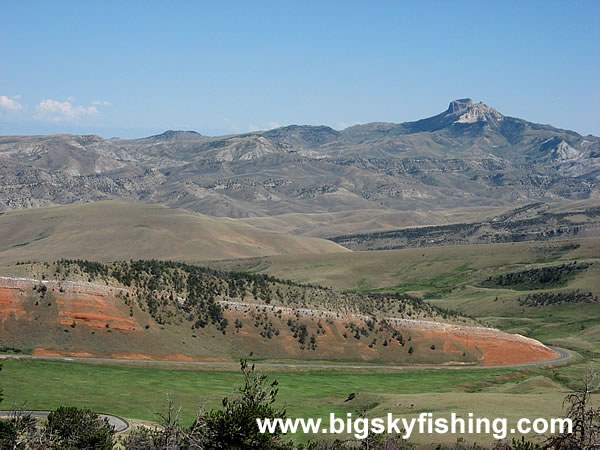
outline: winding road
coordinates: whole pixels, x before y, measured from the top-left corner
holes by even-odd
[[[0,418],[8,418],[16,416],[14,415],[23,416],[29,415],[37,418],[45,418],[49,415],[50,411],[27,410],[19,411],[0,411]],[[116,432],[120,432],[125,431],[130,427],[129,423],[124,419],[120,417],[112,415],[102,414],[97,415],[102,419],[107,419],[110,425],[114,426]]]
[[[558,353],[558,357],[553,359],[513,364],[509,365],[431,365],[408,365],[398,366],[388,365],[348,364],[329,364],[307,363],[282,363],[254,362],[256,367],[308,368],[317,368],[324,369],[328,368],[343,369],[399,369],[403,370],[410,369],[483,369],[506,368],[516,368],[558,363],[568,359],[572,356],[570,352],[560,348],[548,347]],[[59,356],[26,355],[6,354],[1,354],[0,359],[8,358],[13,359],[52,360],[79,362],[124,363],[167,364],[185,365],[196,366],[239,366],[239,362],[190,361],[151,360],[83,357]]]

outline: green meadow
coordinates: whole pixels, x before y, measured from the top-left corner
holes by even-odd
[[[397,416],[413,417],[423,411],[444,415],[453,412],[466,417],[469,412],[484,416],[509,418],[547,416],[561,416],[563,393],[576,384],[587,363],[581,358],[575,358],[574,362],[556,367],[531,367],[519,369],[431,369],[383,370],[379,371],[352,369],[267,369],[268,378],[279,382],[278,404],[285,406],[290,417],[322,418],[326,424],[330,413],[344,416],[348,413],[355,415],[360,411],[371,417],[385,416],[389,411]],[[178,367],[151,368],[128,365],[110,365],[55,361],[27,360],[4,360],[0,378],[5,398],[2,406],[5,410],[24,403],[26,409],[53,409],[61,405],[81,406],[127,418],[156,421],[156,413],[164,410],[167,393],[180,408],[183,424],[191,424],[199,408],[219,408],[223,397],[231,396],[242,381],[242,374],[233,368],[194,369]],[[457,438],[446,434],[437,441],[451,442]],[[292,436],[296,441],[307,441],[311,436]],[[491,442],[491,436],[478,436],[479,442]],[[415,442],[426,442],[426,436],[414,436]],[[349,394],[356,394],[349,402]],[[517,411],[514,405],[522,405]]]

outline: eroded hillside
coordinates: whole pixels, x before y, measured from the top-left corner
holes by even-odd
[[[44,354],[146,359],[227,360],[250,356],[262,359],[355,361],[359,360],[394,364],[506,364],[553,359],[556,353],[536,341],[479,326],[475,321],[452,311],[441,309],[410,295],[349,293],[315,286],[307,286],[262,275],[218,271],[176,262],[142,261],[105,264],[64,260],[50,264],[22,264],[5,269],[5,273],[21,276],[0,277],[0,316],[3,324],[0,337],[4,347]]]
[[[600,139],[503,115],[488,105],[461,98],[450,103],[446,111],[429,118],[407,123],[373,123],[355,126],[339,131],[323,126],[291,126],[245,134],[214,137],[202,136],[195,132],[171,131],[141,139],[104,139],[98,136],[53,135],[49,136],[0,136],[0,210],[115,199],[162,203],[171,207],[181,207],[211,215],[241,218],[278,215],[286,213],[326,213],[361,210],[423,210],[440,208],[520,205],[535,201],[555,201],[593,198],[598,193],[597,184],[600,167]]]

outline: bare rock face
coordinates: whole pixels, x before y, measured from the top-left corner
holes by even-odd
[[[564,161],[575,160],[579,159],[584,155],[579,151],[570,146],[568,143],[563,140],[561,140],[558,144],[552,156],[557,160]]]
[[[291,151],[291,146],[284,144],[273,142],[261,136],[245,136],[243,137],[234,137],[223,142],[218,143],[215,148],[219,149],[214,158],[218,161],[251,160],[270,154],[277,153],[285,153]]]
[[[492,122],[496,122],[502,120],[503,116],[493,108],[481,103],[468,107],[464,112],[461,113],[459,117],[456,121],[458,123],[472,123],[480,121]]]
[[[452,101],[449,105],[447,112],[448,113],[455,114],[453,113],[461,112],[468,108],[473,106],[472,99],[470,98],[465,98],[463,99],[459,99]]]
[[[481,102],[474,105],[469,97],[465,99],[459,99],[451,102],[445,115],[452,118],[453,123],[464,123],[487,122],[494,124],[496,124],[505,117],[493,108]]]

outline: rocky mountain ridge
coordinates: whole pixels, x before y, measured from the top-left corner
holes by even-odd
[[[104,139],[95,135],[0,136],[0,210],[112,199],[159,202],[169,206],[186,208],[214,216],[243,217],[269,216],[287,213],[320,213],[369,209],[411,210],[471,206],[510,206],[532,202],[595,198],[598,194],[598,175],[600,171],[600,139],[503,115],[490,106],[466,99],[452,101],[447,110],[433,117],[399,124],[375,123],[353,126],[340,131],[324,126],[292,126],[237,135],[210,137],[191,131],[171,131],[141,139]]]

